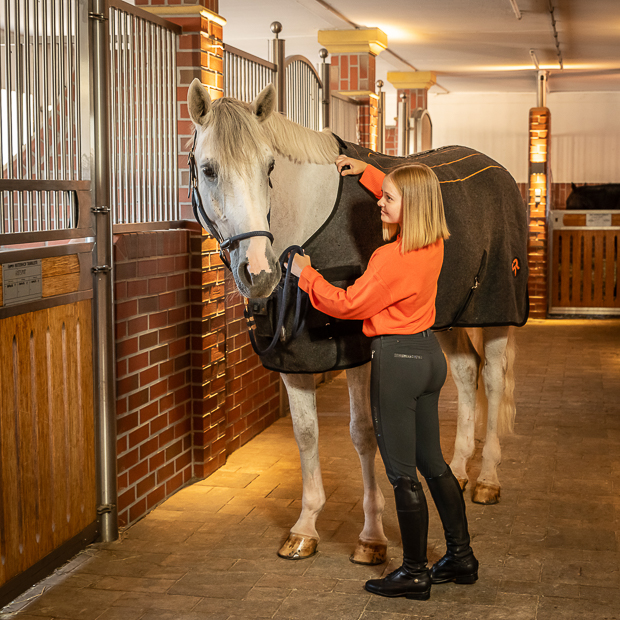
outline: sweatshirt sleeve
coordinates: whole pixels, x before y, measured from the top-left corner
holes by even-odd
[[[393,303],[391,292],[378,273],[370,268],[351,286],[344,290],[329,284],[313,267],[304,267],[298,284],[308,295],[313,306],[328,315],[339,319],[362,320],[372,317]]]
[[[360,178],[360,183],[374,194],[377,199],[380,199],[382,195],[382,183],[386,175],[381,171],[369,164],[364,171]]]

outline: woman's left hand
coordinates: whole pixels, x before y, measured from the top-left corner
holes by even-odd
[[[305,255],[295,254],[294,257],[292,266],[291,271],[295,276],[300,277],[301,273],[306,266],[311,266],[311,260],[309,256]],[[288,267],[288,263],[285,263],[285,267]]]

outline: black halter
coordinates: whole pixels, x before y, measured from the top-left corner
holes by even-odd
[[[197,137],[197,131],[194,135],[194,140],[191,151],[188,156],[188,163],[190,175],[190,180],[188,192],[188,197],[191,197],[194,214],[196,219],[218,242],[220,258],[226,267],[231,270],[230,262],[225,254],[226,250],[230,251],[235,244],[244,239],[259,236],[267,236],[273,244],[274,238],[271,232],[267,231],[252,231],[232,236],[225,240],[221,234],[215,224],[208,216],[204,208],[198,188],[197,168],[194,153]]]

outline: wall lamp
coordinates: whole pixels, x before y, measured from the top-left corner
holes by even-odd
[[[529,51],[532,61],[534,64],[536,69],[539,70],[540,68],[539,63],[535,50],[534,51],[533,49]]]

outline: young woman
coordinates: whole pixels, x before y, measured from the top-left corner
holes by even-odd
[[[421,163],[399,167],[386,176],[377,169],[360,161],[340,155],[336,164],[341,175],[362,174],[360,182],[379,198],[384,240],[397,239],[375,251],[364,274],[346,290],[332,286],[312,267],[309,256],[295,256],[292,270],[299,278],[299,286],[307,292],[314,307],[336,318],[363,320],[363,332],[372,339],[371,401],[374,430],[388,477],[393,486],[403,547],[403,565],[382,579],[369,580],[364,586],[368,591],[384,596],[427,600],[432,583],[474,583],[478,577],[478,563],[471,548],[461,488],[441,454],[437,400],[448,371],[444,355],[430,327],[434,324],[437,281],[442,267],[444,239],[449,237],[438,179],[431,169]],[[444,527],[448,552],[428,571],[427,564],[428,509],[424,493],[416,471],[424,475]]]

